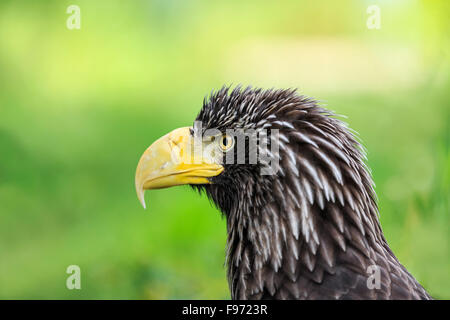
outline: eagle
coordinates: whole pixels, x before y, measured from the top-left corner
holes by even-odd
[[[226,265],[231,299],[433,299],[399,261],[390,248],[382,232],[373,181],[367,163],[366,153],[356,133],[333,112],[323,107],[314,99],[301,94],[295,89],[267,89],[238,86],[234,88],[225,86],[204,98],[202,108],[192,126],[176,129],[151,144],[141,157],[136,170],[135,185],[139,200],[145,208],[144,191],[186,184],[207,195],[226,218],[227,232]]]

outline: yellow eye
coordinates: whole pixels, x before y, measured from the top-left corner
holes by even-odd
[[[229,151],[234,145],[234,138],[230,136],[225,134],[220,137],[219,145],[220,147],[223,151]]]

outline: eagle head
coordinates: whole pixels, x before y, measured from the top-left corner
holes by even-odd
[[[395,279],[400,278],[410,290],[394,292],[397,296],[428,297],[424,290],[397,260],[385,241],[378,218],[378,210],[370,172],[365,163],[365,151],[352,131],[330,111],[319,106],[314,99],[298,94],[296,90],[266,90],[248,87],[232,89],[224,87],[204,99],[203,106],[192,126],[177,129],[157,140],[142,155],[136,171],[136,192],[145,208],[144,190],[187,184],[207,194],[222,212],[227,220],[227,260],[229,284],[233,298],[333,298],[350,298],[354,297],[381,298],[392,297],[392,279],[384,284],[386,288],[377,292],[367,289],[366,281],[367,266],[378,265],[388,275],[397,267]]]

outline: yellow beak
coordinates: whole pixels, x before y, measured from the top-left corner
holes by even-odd
[[[145,151],[140,160],[137,167],[135,181],[136,190],[138,198],[145,209],[145,203],[144,194],[145,190],[165,188],[173,186],[189,184],[210,184],[208,178],[219,175],[224,169],[222,165],[216,163],[208,157],[203,157],[201,147],[197,147],[191,134],[189,126],[175,130],[162,137],[156,141]]]

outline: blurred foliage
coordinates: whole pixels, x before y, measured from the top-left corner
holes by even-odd
[[[0,298],[136,299],[193,298],[216,299],[229,297],[224,261],[226,234],[225,223],[217,210],[187,187],[153,191],[147,195],[149,210],[143,211],[134,193],[134,172],[139,156],[152,141],[174,128],[191,124],[200,108],[203,97],[224,84],[238,84],[268,87],[298,87],[302,93],[314,96],[331,109],[347,116],[349,125],[359,132],[366,147],[378,192],[382,225],[393,251],[416,278],[437,298],[450,298],[449,182],[450,178],[449,77],[449,1],[265,1],[130,1],[108,0],[46,1],[2,0],[0,7]],[[82,290],[66,290],[66,267],[72,264],[81,266]],[[381,30],[370,30],[366,27],[367,7],[375,3],[381,8]],[[81,7],[81,30],[68,30],[66,9],[72,3]]]

